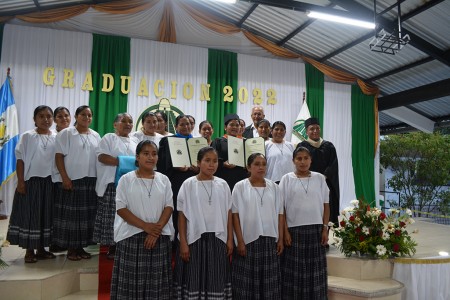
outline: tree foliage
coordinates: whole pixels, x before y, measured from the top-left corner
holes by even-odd
[[[392,178],[388,180],[388,185],[396,191],[400,193],[400,204],[404,207],[410,208],[416,210],[429,212],[435,207],[439,207],[442,213],[445,213],[445,208],[449,205],[448,201],[449,193],[446,187],[450,181],[450,139],[448,135],[443,135],[439,133],[429,134],[421,132],[414,132],[401,135],[391,135],[382,140],[380,144],[380,162],[383,167],[391,169],[394,174]]]

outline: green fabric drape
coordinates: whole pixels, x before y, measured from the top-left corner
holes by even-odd
[[[121,75],[125,76],[129,75],[130,65],[130,38],[93,34],[93,40],[92,61],[91,65],[92,79],[94,89],[90,94],[89,104],[93,112],[93,120],[91,126],[96,131],[102,136],[106,133],[114,132],[113,123],[115,116],[119,113],[126,112],[127,108],[127,95],[121,92]],[[103,74],[111,74],[114,79],[114,87],[111,92],[102,92],[103,82]]]
[[[213,124],[214,130],[214,134],[212,138],[221,137],[224,133],[224,115],[231,113],[236,113],[237,109],[237,92],[238,71],[237,54],[235,53],[225,51],[208,49],[208,82],[210,85],[210,100],[207,104],[207,119]],[[224,95],[223,90],[225,86],[231,86],[233,90],[233,96],[234,98],[232,102],[224,102]]]
[[[352,84],[351,97],[352,131],[352,161],[356,196],[372,206],[375,204],[375,176],[374,172],[375,142],[375,124],[374,97],[370,95],[364,95],[358,86]]]
[[[323,136],[324,120],[323,118],[324,114],[324,74],[317,69],[309,63],[305,63],[306,87],[306,98],[309,110],[312,117],[318,118],[321,125],[321,136]]]

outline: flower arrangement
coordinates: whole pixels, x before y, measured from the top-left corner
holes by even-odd
[[[351,200],[351,206],[344,209],[339,217],[339,224],[330,226],[334,233],[334,241],[331,243],[336,246],[344,255],[348,257],[355,253],[361,255],[367,255],[371,257],[384,259],[392,257],[404,256],[406,255],[411,256],[415,254],[417,243],[411,238],[406,230],[406,225],[414,223],[411,210],[407,209],[403,212],[399,209],[389,209],[390,214],[387,215],[376,207],[371,208],[369,205],[360,200]]]

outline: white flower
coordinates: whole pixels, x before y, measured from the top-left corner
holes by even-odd
[[[352,212],[354,209],[354,207],[348,207],[344,208],[343,212],[344,210],[344,214],[346,214],[348,212]]]
[[[376,247],[377,251],[377,253],[380,257],[381,256],[385,255],[387,250],[386,250],[385,246],[381,245],[377,245]]]
[[[355,207],[358,207],[359,205],[359,200],[351,200],[350,203],[352,205]]]
[[[342,242],[342,238],[338,237],[334,237],[334,239],[332,243],[334,245],[337,247],[341,246]]]
[[[362,232],[367,235],[369,235],[370,232],[368,227],[364,226],[362,229]]]
[[[410,209],[406,209],[405,213],[409,215],[410,216],[412,216],[412,211]]]
[[[382,239],[385,240],[385,241],[390,239],[390,234],[386,231],[384,232],[383,233]]]
[[[399,210],[395,208],[391,208],[390,207],[389,212],[391,212],[391,214],[398,214],[399,212]]]
[[[329,228],[330,227],[334,227],[334,223],[330,221],[328,223]]]

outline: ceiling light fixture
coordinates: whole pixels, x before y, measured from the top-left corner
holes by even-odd
[[[375,29],[375,23],[354,19],[338,16],[330,14],[322,13],[313,11],[309,11],[306,13],[308,17],[320,19],[328,21],[336,22],[350,25],[362,27],[370,29]]]

